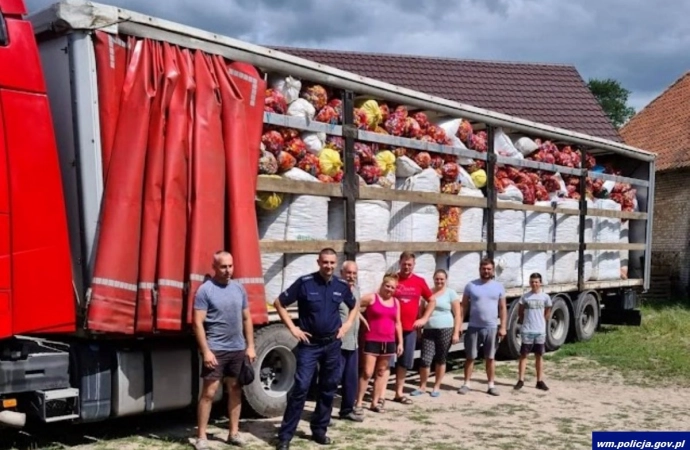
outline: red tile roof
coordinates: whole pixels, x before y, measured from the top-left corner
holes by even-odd
[[[665,171],[690,167],[690,72],[687,72],[672,84],[661,94],[640,111],[621,128],[621,134],[626,144],[657,153],[656,171]]]
[[[316,62],[432,95],[541,123],[620,142],[620,136],[607,117],[574,66],[557,64],[497,62],[400,55],[366,53],[283,47],[273,47],[277,50]]]

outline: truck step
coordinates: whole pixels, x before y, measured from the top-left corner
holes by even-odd
[[[33,400],[34,412],[40,420],[46,423],[51,423],[63,421],[74,420],[79,418],[79,390],[75,388],[61,388],[63,389],[45,390],[40,390],[35,392],[35,397]]]

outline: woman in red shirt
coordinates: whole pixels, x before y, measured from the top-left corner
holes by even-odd
[[[391,356],[402,354],[403,349],[401,315],[399,302],[394,296],[398,283],[398,274],[385,274],[378,293],[367,294],[361,298],[361,307],[365,308],[364,315],[368,324],[364,335],[363,358],[355,414],[362,414],[362,403],[370,380],[375,373],[372,400],[370,409],[375,412],[384,412],[383,405],[383,399],[386,386],[388,367]]]

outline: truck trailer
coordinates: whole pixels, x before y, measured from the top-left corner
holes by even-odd
[[[235,257],[235,278],[247,288],[255,331],[257,378],[243,390],[246,404],[262,418],[281,415],[295,374],[294,340],[271,306],[275,296],[301,274],[316,270],[316,253],[326,246],[359,263],[362,290],[373,290],[404,250],[417,254],[417,272],[428,279],[438,267],[449,272],[449,285],[460,291],[477,273],[481,256],[496,260],[496,278],[505,284],[509,301],[508,334],[500,349],[508,357],[516,357],[520,343],[516,305],[532,272],[540,272],[554,304],[549,322],[547,346],[552,352],[568,340],[590,340],[601,323],[640,324],[640,294],[649,288],[655,154],[615,142],[466,105],[319,64],[264,47],[112,6],[77,0],[64,0],[28,17],[23,0],[0,0],[0,237],[3,242],[0,306],[0,424],[22,428],[28,418],[44,422],[92,422],[190,407],[198,399],[200,362],[190,323],[194,292],[210,273],[213,252],[228,248]]]

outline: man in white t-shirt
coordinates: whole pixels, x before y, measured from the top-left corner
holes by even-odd
[[[519,323],[522,323],[520,333],[522,342],[519,361],[519,379],[513,389],[518,390],[524,386],[524,380],[527,358],[530,353],[534,353],[537,379],[536,388],[545,391],[549,390],[543,379],[543,355],[545,351],[545,344],[547,329],[547,322],[551,312],[552,302],[550,296],[541,291],[542,276],[538,273],[534,273],[529,276],[531,290],[520,298],[518,306]]]

